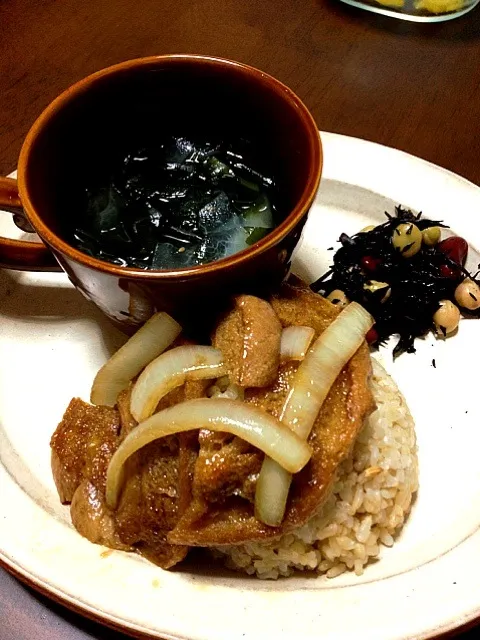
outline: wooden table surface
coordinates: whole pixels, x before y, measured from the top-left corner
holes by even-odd
[[[2,0],[0,7],[0,174],[14,169],[24,135],[44,107],[61,91],[90,72],[129,58],[162,53],[193,52],[223,56],[249,63],[269,72],[293,88],[311,109],[320,129],[369,139],[413,153],[480,183],[480,9],[450,22],[435,24],[413,24],[351,8],[336,0],[87,0]]]
[[[57,94],[77,80],[101,68],[126,59],[153,54],[191,52],[223,56],[252,64],[274,75],[294,89],[311,109],[320,129],[356,136],[408,151],[480,183],[480,9],[450,22],[434,24],[413,24],[360,11],[335,0],[3,0],[0,4],[0,175],[14,170],[23,138],[36,117]],[[32,600],[52,626],[66,624],[62,637],[83,638],[113,637],[67,613],[40,600]],[[32,629],[22,637],[20,627],[12,627],[12,637],[1,635],[2,640],[30,638]]]

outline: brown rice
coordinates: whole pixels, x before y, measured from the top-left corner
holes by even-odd
[[[312,570],[332,578],[352,569],[359,576],[370,559],[378,556],[382,546],[391,547],[410,509],[412,498],[418,487],[418,468],[414,422],[403,397],[394,382],[381,366],[373,359],[372,390],[378,407],[367,421],[355,444],[350,457],[342,464],[331,495],[321,512],[301,528],[270,543],[253,543],[216,549],[214,555],[222,557],[228,567],[265,579],[275,579],[281,576],[289,576],[295,571]]]

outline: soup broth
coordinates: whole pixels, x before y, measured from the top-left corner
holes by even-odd
[[[176,269],[208,263],[231,255],[256,243],[278,224],[283,214],[278,209],[277,189],[273,175],[266,174],[264,165],[259,164],[257,150],[251,142],[240,138],[237,142],[209,141],[171,136],[146,147],[130,150],[118,159],[109,175],[84,189],[83,200],[69,232],[70,240],[78,249],[94,257],[119,265],[144,269]]]

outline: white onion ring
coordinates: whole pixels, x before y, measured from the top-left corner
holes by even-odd
[[[321,407],[340,372],[362,344],[368,331],[374,323],[372,316],[358,303],[352,302],[340,313],[315,342],[295,374],[291,388],[280,417],[281,421],[306,442]],[[257,481],[255,500],[255,514],[258,519],[270,526],[279,526],[283,519],[292,475],[280,467],[272,460],[265,460]]]
[[[162,354],[148,365],[141,374],[133,387],[131,397],[130,410],[137,422],[142,422],[154,413],[160,399],[173,389],[183,384],[188,380],[216,378],[225,374],[226,371],[221,351],[209,346],[187,345],[174,348]]]
[[[304,326],[289,326],[282,330],[280,350],[280,357],[281,361],[299,360],[303,360],[314,337],[315,333],[314,329],[312,327]]]
[[[161,312],[153,315],[103,366],[98,372],[94,380],[91,391],[90,400],[92,404],[114,406],[120,392],[126,388],[131,380],[152,360],[170,346],[183,329],[168,313]]]
[[[201,398],[180,403],[157,413],[131,431],[123,441],[113,456],[108,467],[106,483],[106,498],[108,506],[115,508],[117,504],[122,482],[122,471],[125,461],[134,453],[151,442],[165,436],[189,430],[206,429],[213,431],[228,432],[241,438],[264,452],[283,468],[287,468],[290,472],[295,473],[302,469],[311,457],[311,451],[307,443],[301,439],[275,418],[259,408],[235,400]]]

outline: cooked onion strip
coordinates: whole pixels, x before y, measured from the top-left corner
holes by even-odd
[[[108,506],[115,508],[117,504],[122,482],[122,471],[125,461],[134,453],[151,442],[165,436],[189,430],[206,428],[212,431],[228,432],[241,438],[264,452],[279,465],[294,473],[304,467],[312,454],[308,445],[275,418],[260,409],[242,402],[224,399],[211,399],[201,398],[180,403],[157,413],[139,425],[127,435],[111,459],[107,472],[106,489],[106,498]]]
[[[225,374],[226,370],[224,365],[222,352],[210,346],[188,345],[174,348],[162,354],[147,366],[141,374],[133,387],[131,398],[130,410],[137,422],[142,422],[154,413],[160,399],[173,389],[183,384],[188,380],[216,378]]]
[[[255,517],[260,521],[270,526],[280,526],[284,516],[292,477],[290,473],[280,466],[271,458],[266,456],[264,460],[256,483],[255,502]]]
[[[314,337],[315,333],[313,328],[306,326],[291,326],[283,329],[281,337],[280,354],[281,361],[299,360],[303,360]]]
[[[358,303],[352,302],[344,309],[318,338],[299,367],[294,377],[292,386],[280,416],[281,421],[302,439],[307,440],[323,403],[340,372],[362,344],[368,331],[374,323],[372,316]],[[279,526],[283,519],[292,476],[274,462],[265,459],[257,483],[255,499],[255,514],[258,519],[271,526]]]
[[[126,388],[131,380],[151,361],[164,351],[176,338],[182,330],[181,326],[167,313],[162,312],[155,314],[115,353],[98,372],[94,380],[91,391],[90,400],[92,404],[114,406],[120,392]]]
[[[362,344],[368,331],[373,325],[374,319],[363,307],[356,302],[352,302],[340,313],[318,338],[295,374],[292,386],[282,412],[281,420],[303,439],[307,439],[322,405],[336,379],[344,367]]]

